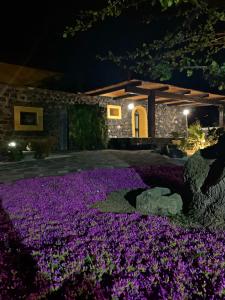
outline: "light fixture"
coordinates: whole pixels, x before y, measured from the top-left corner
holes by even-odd
[[[186,138],[188,138],[188,117],[187,117],[190,112],[190,110],[188,109],[184,109],[183,112],[184,117],[185,115],[185,120],[186,134]]]
[[[184,109],[183,111],[183,115],[187,116],[190,112],[190,110],[188,109]]]
[[[12,148],[15,148],[16,146],[16,142],[12,141],[8,143],[8,146]]]
[[[134,108],[134,104],[133,103],[129,103],[131,104],[128,104],[128,109],[131,110]]]

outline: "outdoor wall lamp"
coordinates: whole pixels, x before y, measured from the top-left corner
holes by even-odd
[[[183,113],[186,117],[190,112],[190,110],[186,109],[185,110],[184,108]]]
[[[9,142],[8,145],[10,148],[15,148],[16,146],[16,142],[12,141],[13,142]]]
[[[128,109],[131,110],[134,108],[134,104],[133,103],[129,103],[131,104],[128,104]]]
[[[188,118],[187,117],[190,112],[190,110],[186,109],[183,110],[183,115],[185,116],[186,128],[186,136],[188,139]]]

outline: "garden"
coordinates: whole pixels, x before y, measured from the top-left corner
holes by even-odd
[[[147,299],[181,300],[192,299],[225,299],[225,133],[213,129],[207,137],[198,123],[189,128],[185,137],[176,132],[171,133],[171,143],[166,146],[163,153],[171,157],[182,157],[186,154],[192,154],[183,166],[165,165],[83,170],[64,175],[23,179],[7,183],[0,183],[0,299],[7,300],[25,299],[29,300],[44,299],[51,300],[94,299],[98,300]],[[8,36],[10,40],[2,42],[3,57],[32,66],[51,66],[56,70],[65,67],[71,75],[63,86],[73,90],[86,90],[88,78],[92,88],[103,82],[120,78],[147,78],[154,82],[185,83],[188,87],[203,86],[220,91],[225,91],[225,65],[224,58],[225,36],[225,8],[221,1],[185,0],[123,0],[113,1],[109,0],[99,5],[96,0],[91,7],[76,0],[75,15],[72,7],[64,5],[44,9],[27,11],[28,7],[17,13],[19,21],[11,22],[2,36]],[[83,105],[69,109],[68,120],[69,150],[95,150],[107,147],[106,128],[101,109],[95,108],[90,113]],[[23,160],[26,153],[32,151],[32,159],[43,159],[56,149],[56,140],[47,131],[48,137],[41,134],[34,140],[30,134],[24,141],[25,134],[10,136],[0,146],[0,161],[6,162]],[[199,104],[225,105],[218,100],[207,102],[209,93],[196,94],[196,98],[184,90],[179,96],[182,105],[194,104],[198,97]],[[12,107],[12,94],[7,92],[6,101],[2,109],[7,111],[5,120],[1,118],[1,130],[6,132],[9,121],[8,113]],[[67,41],[65,50],[51,37],[59,37],[58,29],[64,22],[66,27],[60,34],[63,38],[77,38],[74,44]],[[28,98],[37,101],[38,95],[31,97],[32,86],[23,84],[29,88]],[[163,90],[157,92],[161,104],[166,103],[161,93],[166,96]],[[26,95],[20,95],[15,103],[28,100]],[[18,72],[10,80],[10,84],[22,75]],[[5,14],[9,20],[12,13],[11,7]],[[154,120],[155,109],[147,116]],[[53,62],[64,56],[67,60],[59,60],[58,65]],[[46,91],[39,101],[45,102]],[[96,65],[96,60],[103,63],[103,67]],[[12,55],[12,45],[17,58]],[[150,105],[151,93],[147,96]],[[153,195],[157,201],[154,207]],[[20,43],[22,31],[24,38]],[[170,209],[173,202],[175,209]],[[101,25],[106,27],[99,31]],[[118,69],[111,68],[110,63]],[[152,213],[153,207],[157,213]],[[17,34],[20,40],[15,39]]]
[[[94,203],[105,200],[110,193],[126,189],[131,190],[151,188],[158,183],[166,183],[172,189],[176,188],[181,191],[184,185],[183,178],[184,169],[180,166],[167,165],[134,168],[106,169],[97,169],[68,174],[63,176],[27,179],[0,185],[1,210],[0,215],[1,228],[0,285],[2,299],[166,299],[223,299],[225,295],[225,242],[224,231],[195,227],[182,226],[171,218],[163,216],[143,215],[137,212],[129,213],[103,213],[92,207]]]

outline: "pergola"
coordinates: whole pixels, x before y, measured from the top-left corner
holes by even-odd
[[[133,79],[134,80],[124,81],[116,84],[90,91],[86,92],[85,94],[93,96],[102,96],[109,97],[115,100],[127,99],[128,98],[132,101],[141,101],[146,100],[148,107],[148,132],[150,137],[155,137],[155,104],[165,104],[169,106],[175,105],[182,107],[210,106],[218,106],[219,110],[219,126],[222,127],[224,126],[224,117],[225,95],[221,95],[203,92],[198,90],[188,89],[166,84],[142,81]]]

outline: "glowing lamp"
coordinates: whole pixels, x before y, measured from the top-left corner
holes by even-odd
[[[190,112],[188,109],[184,109],[183,111],[183,115],[187,116]]]
[[[16,142],[12,141],[8,143],[8,146],[12,148],[15,148],[16,146]]]
[[[128,109],[131,110],[134,108],[134,104],[133,103],[129,103],[131,104],[128,104]]]

